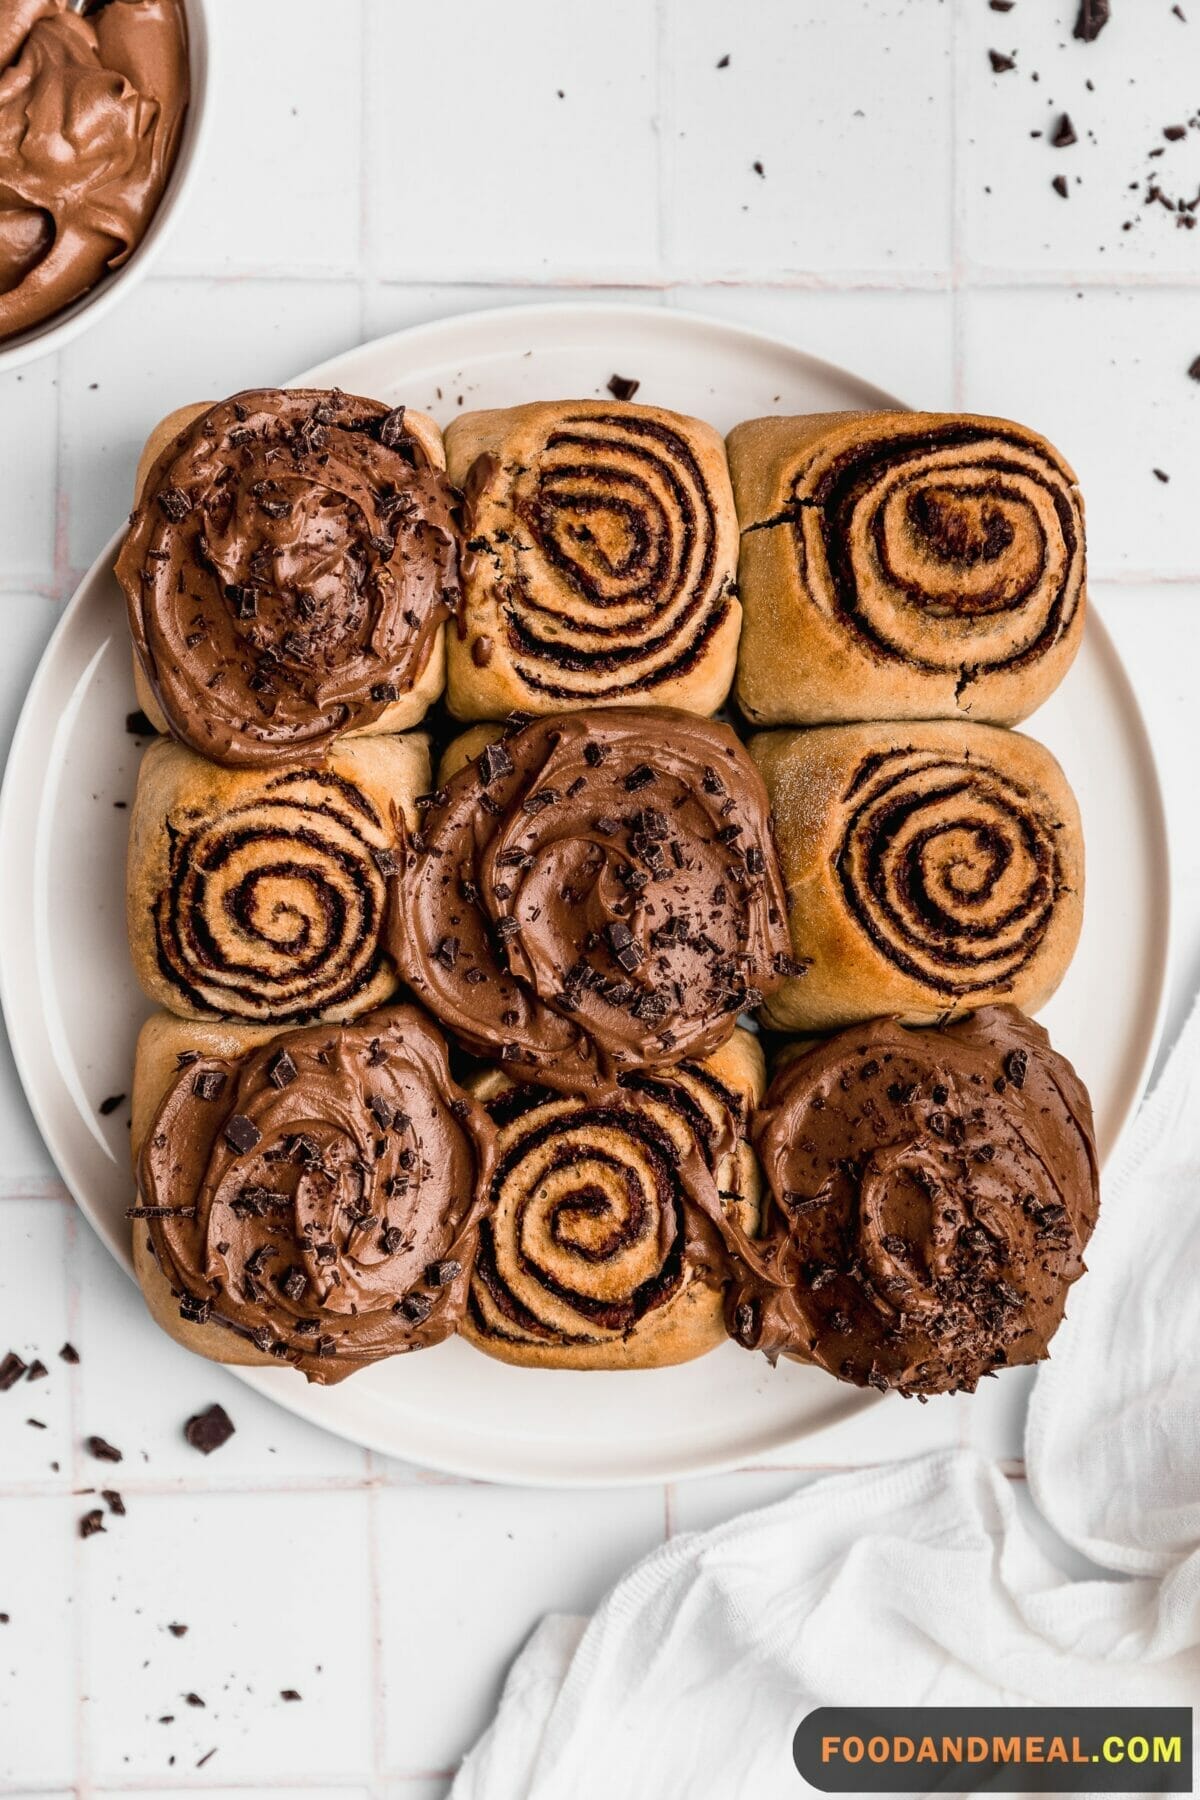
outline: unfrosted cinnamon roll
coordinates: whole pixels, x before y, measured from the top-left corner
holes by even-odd
[[[421,415],[335,391],[265,389],[175,415],[155,437],[158,453],[141,480],[139,498],[116,568],[127,601],[142,703],[153,722],[211,760],[231,766],[261,766],[321,755],[344,733],[399,730],[418,721],[441,687],[443,625],[458,603],[457,530],[436,427]]]
[[[452,746],[448,774],[409,841],[391,924],[393,957],[403,977],[432,1012],[470,1049],[501,1064],[508,1075],[568,1088],[608,1083],[623,1070],[707,1055],[732,1034],[737,1017],[776,989],[790,967],[783,897],[761,779],[730,728],[677,712],[613,709],[533,721],[481,746],[463,767]]]
[[[127,881],[128,935],[137,978],[152,1001],[191,1018],[225,1017],[248,1022],[349,1019],[390,997],[397,982],[384,942],[390,880],[399,862],[401,821],[416,824],[415,800],[430,787],[428,740],[416,733],[337,743],[325,764],[262,769],[222,769],[173,742],[156,741],[143,756],[132,813]]]
[[[465,493],[464,606],[448,645],[448,703],[461,719],[498,718],[516,709],[543,715],[578,706],[662,704],[708,715],[722,704],[732,682],[741,615],[736,596],[737,526],[723,444],[708,424],[657,408],[606,401],[558,401],[462,415],[446,430],[449,476]]]
[[[1099,1209],[1098,1173],[1089,1096],[1068,1061],[1054,1052],[1044,1031],[1011,1007],[993,1007],[944,1030],[905,1030],[892,1020],[878,1020],[807,1047],[777,1072],[752,1130],[765,1181],[763,1235],[728,1291],[728,1329],[746,1347],[815,1362],[846,1381],[912,1395],[974,1389],[980,1378],[1005,1366],[1039,1361],[1062,1318],[1068,1288],[1084,1271],[1083,1254]]]
[[[96,285],[108,271],[124,263],[142,239],[162,195],[176,157],[189,98],[187,19],[181,0],[113,0],[84,9],[65,0],[8,0],[0,10],[0,341],[46,321]]]
[[[391,1355],[436,1344],[456,1329],[465,1303],[479,1220],[492,1168],[492,1131],[483,1113],[452,1081],[441,1034],[416,1008],[403,1006],[380,1010],[351,1025],[276,1032],[224,1024],[190,1024],[159,1013],[142,1030],[137,1051],[132,1138],[138,1173],[139,1204],[133,1209],[135,1265],[153,1315],[172,1336],[215,1361],[291,1365],[325,1385]]]
[[[462,1335],[496,1358],[526,1366],[619,1369],[663,1366],[700,1356],[725,1338],[721,1304],[729,1270],[724,1234],[730,1222],[751,1239],[757,1227],[759,1174],[745,1135],[751,1109],[761,1097],[764,1081],[761,1051],[752,1035],[741,1030],[706,1062],[624,1075],[609,1092],[574,1096],[510,1082],[496,1070],[470,1084],[497,1128],[497,1159]]]
[[[1078,650],[1086,609],[1083,505],[1072,469],[1042,436],[1010,421],[967,415],[883,412],[749,420],[730,433],[728,450],[742,534],[739,576],[745,618],[739,654],[737,700],[755,723],[808,724],[866,719],[956,717],[1010,725],[1028,716],[1058,685]]]
[[[884,1013],[897,1013],[910,1023],[935,1022],[999,1000],[1036,1011],[1058,987],[1075,950],[1082,922],[1084,879],[1082,831],[1077,804],[1059,765],[1044,747],[1019,733],[970,724],[947,723],[875,724],[759,734],[750,745],[770,796],[787,893],[794,954],[802,972],[767,1000],[766,1016],[773,1025],[797,1031],[825,1030]]]

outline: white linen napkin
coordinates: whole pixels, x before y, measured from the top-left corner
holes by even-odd
[[[511,1668],[496,1719],[463,1764],[451,1800],[707,1800],[710,1796],[789,1800],[805,1788],[791,1761],[791,1739],[799,1719],[818,1704],[1200,1704],[1200,1004],[1195,1008],[1157,1089],[1129,1131],[1107,1176],[1089,1267],[1034,1390],[1026,1441],[1028,1479],[1037,1505],[1065,1539],[1104,1567],[1135,1578],[1069,1582],[1048,1560],[1016,1512],[1009,1481],[974,1453],[958,1450],[816,1483],[783,1502],[707,1532],[678,1536],[630,1571],[589,1621],[551,1616],[535,1632]]]

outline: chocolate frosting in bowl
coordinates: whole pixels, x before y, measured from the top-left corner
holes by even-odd
[[[84,16],[67,10],[66,0],[17,0],[0,9],[0,342],[56,314],[126,260],[143,237],[173,166],[190,95],[186,17],[181,0],[111,0]]]
[[[783,892],[761,779],[734,733],[723,724],[665,710],[607,709],[555,716],[523,725],[488,746],[431,798],[419,832],[410,836],[391,916],[392,954],[406,982],[470,1050],[499,1059],[513,1079],[532,1076],[557,1088],[611,1080],[624,1069],[706,1055],[730,1036],[738,1017],[779,986],[791,967]]]
[[[777,1072],[752,1130],[769,1196],[762,1235],[728,1296],[728,1329],[744,1346],[815,1362],[848,1382],[918,1394],[974,1389],[980,1379],[1004,1366],[1040,1361],[1063,1316],[1067,1289],[1084,1271],[1083,1254],[1100,1206],[1090,1099],[1070,1064],[1052,1049],[1045,1031],[1011,1006],[986,1008],[948,1029],[907,1030],[888,1019],[849,1029],[800,1053]]]
[[[451,1081],[444,1042],[434,1026],[411,1006],[382,1009],[347,1027],[318,1026],[284,1033],[237,1059],[202,1055],[187,1062],[161,1102],[138,1158],[139,1219],[146,1219],[153,1250],[187,1321],[222,1325],[325,1385],[386,1357],[437,1343],[454,1331],[465,1307],[481,1212],[493,1165],[492,1130],[482,1110]]]
[[[322,754],[339,734],[371,724],[418,679],[458,598],[457,530],[452,514],[454,491],[404,424],[404,409],[332,391],[251,390],[208,408],[165,449],[149,475],[116,566],[140,663],[174,734],[200,754],[226,765],[272,764]]]

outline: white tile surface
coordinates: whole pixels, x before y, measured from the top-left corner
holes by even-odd
[[[456,1486],[386,1490],[379,1495],[377,1548],[381,1604],[382,1666],[386,1699],[385,1756],[388,1768],[409,1771],[450,1769],[483,1728],[494,1709],[504,1669],[546,1611],[587,1612],[628,1565],[664,1541],[665,1511],[662,1489],[621,1492],[562,1492]]]
[[[665,120],[664,235],[667,266],[676,277],[756,278],[784,274],[868,271],[930,279],[947,273],[951,258],[951,7],[892,0],[760,0],[741,14],[747,29],[736,30],[728,8],[714,0],[667,0],[664,63]]]
[[[480,0],[462,0],[455,6],[399,6],[376,0],[367,17],[368,165],[391,176],[369,186],[367,261],[374,273],[394,279],[551,282],[556,279],[613,280],[654,274],[658,252],[658,145],[654,123],[656,46],[655,11],[640,0],[613,0],[595,9],[563,6],[556,0],[525,0],[515,13]],[[408,70],[426,71],[425,78],[407,79]]]
[[[285,1501],[268,1493],[236,1496],[126,1497],[129,1514],[81,1545],[89,1589],[84,1654],[84,1722],[92,1768],[102,1784],[175,1774],[189,1778],[209,1749],[217,1753],[203,1768],[205,1781],[279,1783],[337,1782],[369,1767],[373,1698],[366,1493],[293,1494]],[[187,1624],[187,1635],[177,1639],[167,1628],[172,1622]],[[302,1694],[299,1703],[280,1698],[290,1688]]]
[[[1192,523],[1200,457],[1200,386],[1185,373],[1200,350],[1199,235],[1139,201],[1152,174],[1172,193],[1197,191],[1197,131],[1171,146],[1160,128],[1193,114],[1199,19],[1181,25],[1165,0],[1121,5],[1098,43],[1082,47],[1062,27],[1075,8],[1019,3],[1001,16],[980,0],[621,1],[589,11],[544,0],[418,8],[387,0],[213,0],[222,50],[211,157],[157,275],[65,353],[0,381],[0,749],[60,602],[127,510],[135,457],[152,422],[176,404],[287,375],[365,337],[456,312],[537,299],[623,299],[712,312],[847,364],[915,405],[991,408],[1035,421],[1076,461],[1087,493],[1097,599],[1141,696],[1162,766],[1173,841],[1178,950],[1167,1034],[1176,1029],[1200,975],[1200,853],[1194,820],[1195,696],[1200,679],[1200,553]],[[543,1611],[587,1609],[630,1563],[673,1531],[699,1529],[782,1496],[820,1473],[963,1441],[1018,1467],[1029,1374],[1015,1371],[974,1398],[874,1406],[801,1447],[796,1464],[627,1494],[506,1492],[366,1455],[278,1412],[219,1368],[188,1358],[152,1327],[134,1290],[69,1207],[0,1049],[0,1350],[38,1351],[52,1372],[0,1400],[0,1674],[0,1793],[176,1793],[190,1787],[344,1800],[443,1800],[455,1761],[487,1719],[509,1660]],[[217,1399],[236,1421],[235,1439],[207,1460],[181,1439],[186,1417]],[[77,1530],[93,1484],[119,1488],[129,1511],[84,1543]],[[1064,151],[1030,135],[1069,110],[1081,141]],[[82,1446],[97,1431],[123,1449],[121,1465],[96,1465]],[[1016,50],[1017,70],[993,77],[987,48]],[[55,1355],[68,1334],[84,1359],[72,1372]]]

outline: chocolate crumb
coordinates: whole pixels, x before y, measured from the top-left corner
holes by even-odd
[[[303,1698],[297,1690],[289,1688],[289,1689],[280,1690],[280,1698],[286,1702],[299,1702]]]
[[[82,1538],[86,1539],[95,1534],[105,1532],[103,1509],[97,1508],[91,1510],[82,1516],[79,1523],[79,1531]]]
[[[204,1455],[208,1455],[223,1446],[235,1432],[235,1427],[222,1406],[215,1403],[202,1413],[189,1418],[184,1428],[184,1436],[191,1446]]]
[[[48,1370],[45,1364],[39,1359],[35,1359],[28,1367],[27,1380],[32,1382],[48,1376]]]
[[[123,1456],[119,1449],[109,1443],[101,1436],[93,1435],[85,1438],[85,1447],[90,1455],[103,1462],[116,1463],[123,1461]]]
[[[112,1514],[118,1516],[126,1516],[126,1510],[123,1498],[119,1491],[110,1489],[101,1490],[102,1497],[107,1503]]]
[[[1169,474],[1160,468],[1156,467],[1151,471],[1159,482],[1165,484],[1169,483],[1170,479]]]
[[[70,1365],[77,1365],[80,1360],[78,1352],[70,1342],[66,1342],[60,1349],[59,1354],[60,1359]]]
[[[997,74],[1012,71],[1015,67],[1015,58],[993,50],[988,50],[988,56],[992,71]]]
[[[1052,145],[1056,148],[1064,148],[1069,147],[1077,143],[1077,136],[1070,118],[1068,114],[1064,112],[1060,117],[1051,138]]]
[[[7,1392],[26,1374],[28,1366],[17,1353],[10,1351],[0,1363],[0,1392]]]
[[[188,1628],[186,1624],[178,1622],[172,1622],[168,1624],[167,1628],[171,1635],[177,1638],[182,1638],[187,1634]]]
[[[631,401],[641,386],[639,379],[626,377],[614,373],[608,380],[607,388],[613,398],[622,403]]]
[[[1073,32],[1075,38],[1085,42],[1094,42],[1109,21],[1110,15],[1110,0],[1080,0],[1079,8]]]
[[[201,1697],[194,1692],[188,1692],[184,1697],[187,1704],[195,1708],[205,1708],[205,1703]]]
[[[1068,186],[1066,177],[1062,175],[1058,175],[1053,180],[1051,184],[1055,192],[1057,193],[1065,200],[1068,196]]]
[[[753,171],[761,178],[765,178],[765,168],[761,160],[755,160],[752,164]]]
[[[721,57],[715,65],[718,70],[724,69],[730,66],[731,57],[728,53]]]
[[[100,1116],[106,1117],[111,1115],[122,1103],[126,1097],[124,1092],[106,1097],[99,1105],[98,1110]]]

